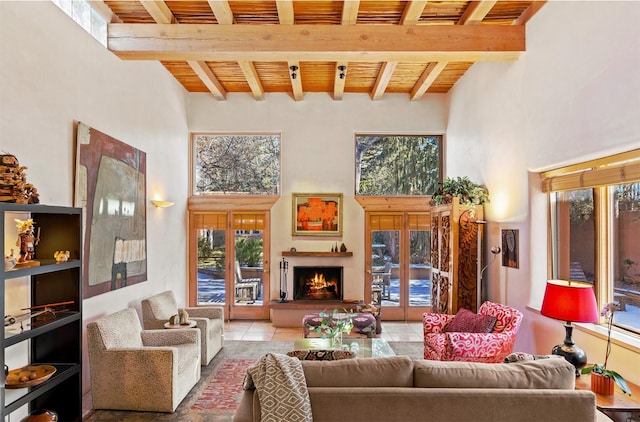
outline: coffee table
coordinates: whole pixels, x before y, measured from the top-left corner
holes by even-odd
[[[350,347],[354,343],[358,345],[358,350],[355,357],[359,358],[382,357],[395,356],[395,353],[386,340],[378,338],[343,338],[342,344]],[[331,340],[327,338],[299,338],[294,341],[294,350],[327,350],[331,349]]]

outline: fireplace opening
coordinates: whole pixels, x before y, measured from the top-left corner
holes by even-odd
[[[293,271],[294,279],[294,300],[343,300],[343,295],[342,289],[343,281],[343,267],[315,266],[295,266]]]

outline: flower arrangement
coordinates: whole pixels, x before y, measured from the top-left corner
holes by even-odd
[[[607,332],[607,343],[604,364],[595,364],[586,367],[581,370],[582,375],[591,373],[598,374],[608,378],[612,378],[617,386],[626,394],[631,395],[631,391],[623,377],[619,374],[611,369],[607,369],[607,364],[609,356],[611,352],[611,333],[614,314],[618,307],[618,304],[612,302],[609,303],[601,310],[600,315],[606,318]]]
[[[322,338],[330,338],[332,342],[341,341],[342,333],[346,334],[350,333],[353,327],[353,316],[354,314],[352,310],[344,310],[341,313],[335,308],[332,313],[327,313],[324,311],[320,312],[321,321],[320,325],[316,326],[308,325],[311,331],[315,331],[320,334]]]

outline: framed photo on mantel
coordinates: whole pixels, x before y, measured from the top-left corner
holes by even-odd
[[[293,208],[292,217],[292,235],[297,236],[341,236],[343,229],[343,213],[342,209],[343,197],[342,193],[292,193]]]

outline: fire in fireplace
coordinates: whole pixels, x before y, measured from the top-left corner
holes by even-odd
[[[343,300],[342,286],[343,282],[343,267],[313,266],[294,266],[294,300]]]

